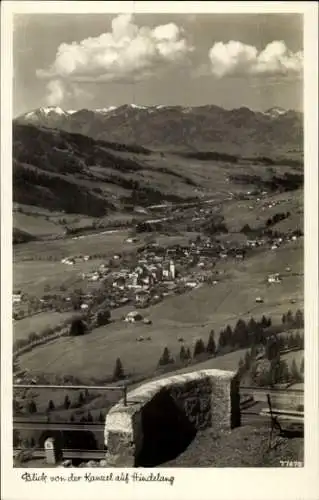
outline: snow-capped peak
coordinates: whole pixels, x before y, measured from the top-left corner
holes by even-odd
[[[148,106],[138,105],[134,104],[130,104],[130,108],[131,107],[135,109],[148,109]]]
[[[287,112],[286,110],[280,107],[273,107],[262,113],[265,115],[270,116],[274,118],[275,118],[282,115],[286,114]]]
[[[108,113],[118,108],[116,107],[118,106],[108,106],[110,107],[95,109],[95,112],[100,113]]]
[[[65,111],[62,108],[58,107],[50,106],[48,107],[40,107],[39,110],[42,113],[46,115],[53,112],[59,115],[65,115]]]

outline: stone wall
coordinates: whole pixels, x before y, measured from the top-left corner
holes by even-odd
[[[236,426],[240,425],[240,408],[239,385],[235,372],[216,370],[202,370],[195,372],[174,376],[147,383],[128,393],[126,406],[121,402],[112,408],[106,417],[105,430],[105,444],[108,450],[107,455],[109,464],[115,466],[154,466],[164,462],[182,452],[195,436],[197,431],[209,428],[217,435]]]

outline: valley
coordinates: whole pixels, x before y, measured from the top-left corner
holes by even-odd
[[[247,157],[245,152],[204,151],[190,152],[163,149],[159,150],[128,144],[107,142],[41,125],[14,123],[14,149],[13,264],[14,268],[13,325],[14,377],[16,383],[101,385],[125,382],[130,386],[171,373],[182,373],[203,367],[242,371],[242,384],[263,386],[269,382],[273,365],[268,350],[274,339],[281,353],[278,370],[271,384],[290,386],[303,383],[303,172],[301,159],[280,155]],[[30,400],[36,403],[36,419],[49,414],[52,421],[100,421],[119,395],[110,398],[93,391],[79,404],[80,391],[76,391],[71,406],[65,404],[66,393],[53,391],[25,392],[16,407],[17,415],[30,415]],[[81,324],[81,334],[71,334],[74,324]]]

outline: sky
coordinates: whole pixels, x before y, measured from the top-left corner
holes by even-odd
[[[257,110],[265,110],[275,106],[291,109],[302,110],[303,32],[303,20],[301,14],[75,14],[15,14],[13,36],[13,116],[18,115],[41,106],[58,106],[64,109],[97,109],[133,103],[139,105],[171,105],[194,106],[213,104],[229,109],[245,106]]]

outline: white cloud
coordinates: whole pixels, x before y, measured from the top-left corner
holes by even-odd
[[[209,51],[210,71],[213,75],[219,78],[230,75],[274,75],[285,76],[293,74],[297,75],[302,73],[303,65],[303,52],[301,51],[294,53],[288,49],[283,41],[274,41],[268,44],[262,51],[258,52],[257,48],[251,45],[244,44],[238,41],[229,41],[228,43],[218,42],[213,45]]]
[[[47,103],[50,105],[54,106],[59,104],[63,101],[65,94],[65,90],[63,84],[58,80],[51,80],[47,85],[47,92],[48,90],[47,99]]]
[[[145,27],[138,27],[133,21],[132,14],[122,14],[113,19],[111,32],[104,33],[97,37],[85,39],[79,42],[73,42],[69,44],[63,43],[58,47],[54,61],[48,69],[41,69],[36,72],[39,78],[51,79],[48,99],[61,96],[61,89],[65,89],[69,82],[130,81],[140,80],[152,76],[155,72],[173,64],[183,63],[193,48],[186,40],[183,29],[175,24],[171,23],[153,28]]]

